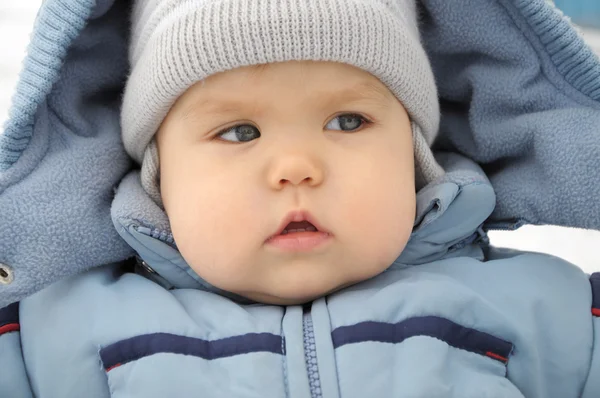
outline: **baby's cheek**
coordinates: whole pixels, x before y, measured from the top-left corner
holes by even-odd
[[[252,216],[253,212],[248,210],[244,202],[239,200],[239,196],[214,196],[206,194],[197,196],[193,202],[196,210],[181,214],[177,230],[173,231],[179,250],[188,264],[197,274],[208,282],[226,290],[231,284],[235,284],[237,279],[243,279],[248,270],[243,266],[250,263],[249,256],[253,253],[252,248],[258,246],[261,235],[260,222]]]
[[[388,266],[398,257],[405,246],[411,233],[415,215],[415,195],[407,185],[399,184],[390,184],[382,180],[380,184],[372,184],[370,188],[364,191],[360,206],[363,210],[355,213],[353,222],[354,228],[361,236],[359,243],[365,257],[369,257],[373,263],[383,266]]]

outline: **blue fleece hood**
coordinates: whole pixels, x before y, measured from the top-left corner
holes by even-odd
[[[409,266],[472,249],[471,256],[482,256],[473,242],[485,238],[481,227],[515,227],[524,223],[549,224],[600,229],[600,210],[594,203],[600,192],[600,62],[558,10],[545,0],[490,0],[470,1],[422,0],[421,34],[438,83],[442,113],[440,136],[434,148],[448,175],[419,192],[419,214],[410,244],[393,266]],[[182,262],[168,231],[168,222],[157,213],[147,213],[136,194],[138,176],[120,141],[119,111],[122,92],[128,71],[127,44],[130,2],[109,0],[45,0],[38,15],[8,121],[0,140],[0,308],[23,298],[59,280],[99,265],[121,261],[138,254],[152,261],[166,283],[174,286],[207,287]],[[161,256],[172,256],[166,262],[155,259]]]

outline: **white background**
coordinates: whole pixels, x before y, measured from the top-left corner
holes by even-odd
[[[512,232],[491,232],[490,236],[493,244],[525,250],[545,252],[562,257],[578,265],[588,272],[600,271],[600,231],[587,231],[554,227],[538,227],[528,226]],[[0,125],[6,119],[11,96],[14,88],[28,41],[37,9],[42,0],[0,0]],[[589,30],[583,30],[582,35],[600,55],[600,32]]]

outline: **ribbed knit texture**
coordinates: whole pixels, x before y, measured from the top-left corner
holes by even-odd
[[[429,147],[437,134],[440,116],[435,82],[428,59],[421,45],[414,0],[149,0],[136,2],[133,13],[130,57],[132,72],[126,87],[122,115],[123,137],[127,152],[143,167],[142,175],[145,189],[154,197],[158,196],[156,173],[159,167],[155,149],[147,148],[162,121],[177,98],[195,83],[213,74],[243,66],[297,60],[331,61],[349,64],[369,72],[381,80],[403,104],[425,139],[415,143],[417,170],[423,176],[417,180],[430,181],[443,173],[431,155]],[[154,158],[144,160],[145,154]]]
[[[0,135],[0,171],[8,170],[19,158],[30,142],[33,131],[34,118],[39,106],[50,92],[58,76],[69,47],[74,39],[79,35],[92,11],[95,0],[82,0],[71,4],[66,4],[55,2],[49,5],[47,10],[36,22],[36,27],[31,38],[31,43],[28,48],[28,55],[23,64],[16,92],[12,98],[12,105],[4,133]]]
[[[561,12],[544,6],[540,1],[520,0],[513,0],[516,6],[527,20],[532,29],[539,38],[541,43],[549,55],[552,62],[556,67],[558,71],[573,87],[594,100],[600,101],[600,65],[597,57],[579,36],[576,30],[570,27],[568,21]]]

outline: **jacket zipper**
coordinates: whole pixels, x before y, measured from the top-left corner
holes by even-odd
[[[303,317],[303,336],[305,360],[307,368],[311,398],[322,398],[322,394],[320,382],[317,358],[316,349],[312,316],[310,311],[310,307],[305,307]]]

